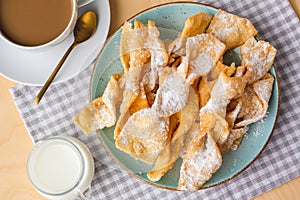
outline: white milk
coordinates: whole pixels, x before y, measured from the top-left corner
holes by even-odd
[[[93,160],[89,151],[79,140],[70,137],[63,136],[59,137],[55,137],[41,142],[35,145],[28,159],[27,168],[28,175],[33,185],[38,192],[47,198],[52,199],[73,199],[78,195],[88,189],[94,173],[94,165]]]

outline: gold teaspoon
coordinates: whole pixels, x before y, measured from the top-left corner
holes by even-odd
[[[74,30],[74,41],[70,47],[68,49],[57,65],[52,73],[44,85],[39,92],[34,101],[35,104],[38,104],[46,91],[52,82],[68,56],[73,49],[79,44],[89,39],[94,33],[96,29],[97,22],[97,18],[95,13],[91,11],[88,11],[83,14],[77,21]]]

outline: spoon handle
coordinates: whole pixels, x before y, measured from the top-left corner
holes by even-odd
[[[68,49],[65,53],[63,57],[62,57],[60,61],[57,65],[52,73],[49,77],[45,84],[44,85],[39,92],[34,101],[35,104],[38,104],[42,98],[44,94],[50,85],[61,68],[66,59],[70,53],[77,44],[75,41]]]

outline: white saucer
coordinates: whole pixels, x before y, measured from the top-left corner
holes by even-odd
[[[39,86],[43,85],[65,52],[72,43],[74,38],[72,33],[67,39],[58,45],[36,51],[30,51],[19,49],[8,44],[0,38],[0,74],[9,79],[15,82],[28,85]],[[110,11],[109,0],[93,0],[95,1],[79,9],[78,17],[87,10],[92,10],[97,14],[98,20],[97,29],[94,35],[87,41],[79,45],[72,51],[54,80],[53,83],[61,82],[74,76],[86,68],[96,57],[105,42],[110,26]]]

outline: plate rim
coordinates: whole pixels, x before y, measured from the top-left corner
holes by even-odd
[[[272,126],[272,129],[268,137],[266,142],[253,159],[239,171],[231,176],[219,182],[205,187],[201,187],[195,191],[203,190],[215,187],[225,183],[233,179],[241,174],[246,170],[257,160],[264,150],[269,142],[273,134],[277,124],[278,117],[280,110],[280,83],[277,68],[274,62],[272,66],[274,70],[276,78],[276,82],[278,87],[277,94],[278,92],[277,99],[278,103],[276,109],[276,113],[274,122]],[[91,95],[92,83],[94,75],[99,59],[107,45],[112,38],[120,29],[125,23],[125,22],[130,21],[137,16],[147,11],[154,9],[158,7],[174,4],[193,4],[206,6],[212,8],[219,10],[220,8],[214,6],[206,3],[198,2],[177,1],[175,2],[168,2],[152,6],[140,11],[133,15],[120,25],[106,41],[97,56],[93,65],[94,65],[91,74],[90,78],[88,96],[89,102],[92,102]],[[123,170],[127,172],[131,176],[142,182],[155,187],[164,189],[172,191],[176,191],[185,192],[176,188],[172,188],[165,186],[154,184],[156,183],[149,182],[138,176],[134,173],[130,171],[121,163],[115,157],[108,149],[104,143],[100,136],[102,130],[97,130],[96,135],[102,146],[111,159]],[[260,39],[262,38],[258,35],[255,36]],[[223,10],[227,12],[226,10],[222,9]],[[193,191],[188,191],[191,192]]]

